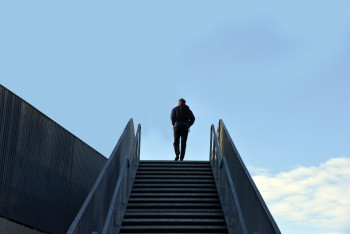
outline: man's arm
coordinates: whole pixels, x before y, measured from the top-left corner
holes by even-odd
[[[192,111],[190,109],[190,114],[189,127],[191,127],[195,121],[195,118]]]
[[[173,127],[175,124],[175,119],[176,113],[175,108],[173,108],[171,114],[170,118],[171,116],[171,120]]]

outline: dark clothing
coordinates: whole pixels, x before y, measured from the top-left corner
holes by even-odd
[[[186,147],[186,143],[188,134],[188,127],[187,127],[183,125],[179,125],[174,127],[174,148],[177,159],[180,154],[180,159],[184,159]],[[179,149],[179,148],[180,138],[181,136],[181,153]]]
[[[185,120],[184,121],[183,116],[179,117],[179,110],[181,110],[180,108],[178,111],[179,106],[176,107],[172,109],[171,116],[172,125],[174,126],[174,148],[176,156],[176,161],[178,158],[180,154],[180,156],[181,161],[184,158],[186,149],[186,143],[188,135],[188,129],[192,126],[195,121],[195,118],[192,112],[188,107],[187,104],[183,110],[189,111],[185,115],[187,119],[187,115],[189,120]],[[180,140],[180,136],[181,138],[181,153],[179,148]]]
[[[189,128],[190,127],[192,126],[195,121],[195,118],[191,110],[189,110],[189,117],[188,121],[181,121],[176,119],[176,112],[179,107],[178,105],[177,107],[173,108],[171,114],[171,118],[172,124],[175,128],[175,126],[183,125]]]

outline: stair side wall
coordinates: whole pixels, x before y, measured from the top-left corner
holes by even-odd
[[[79,210],[103,166],[106,162],[106,158],[32,106],[4,87],[0,85],[0,216],[52,233],[62,233],[66,231]]]

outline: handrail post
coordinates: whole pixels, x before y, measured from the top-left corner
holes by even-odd
[[[212,124],[210,131],[210,143],[209,158],[210,163],[212,160],[212,130],[213,126]]]

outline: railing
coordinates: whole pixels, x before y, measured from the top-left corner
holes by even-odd
[[[133,120],[130,119],[119,140],[116,146],[108,160],[91,190],[79,212],[70,227],[67,233],[73,234],[88,233],[102,233],[110,232],[114,228],[120,226],[126,206],[129,194],[134,180],[140,157],[140,144],[141,126],[138,125],[137,133],[135,138]]]
[[[136,137],[130,157],[124,159],[119,177],[114,191],[112,199],[102,233],[119,233],[124,214],[126,209],[127,201],[128,201],[133,184],[137,170],[140,159],[140,147],[141,127],[139,124],[136,135]]]
[[[216,134],[214,125],[211,126],[210,137],[210,160],[217,187],[229,233],[258,234],[267,234],[280,233],[279,229],[267,207],[262,197],[244,164],[225,126],[221,119]]]
[[[231,178],[226,159],[222,157],[219,146],[217,138],[215,131],[214,125],[211,126],[210,143],[210,160],[218,191],[222,205],[225,218],[228,227],[229,233],[246,234],[248,233],[245,225],[242,213],[235,188]]]

